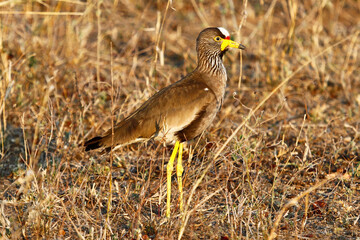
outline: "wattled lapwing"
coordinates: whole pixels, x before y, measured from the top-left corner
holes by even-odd
[[[198,60],[198,64],[195,70],[180,80],[160,90],[151,97],[136,110],[116,125],[113,130],[111,129],[101,136],[95,137],[85,142],[85,150],[88,151],[93,149],[102,148],[108,149],[150,139],[155,139],[169,143],[176,143],[167,166],[167,207],[166,216],[170,217],[171,175],[173,170],[174,160],[178,151],[179,153],[177,167],[177,172],[180,194],[180,210],[182,211],[183,205],[182,178],[181,178],[183,170],[182,163],[182,156],[183,142],[190,140],[200,135],[213,121],[223,102],[227,78],[226,70],[223,64],[222,58],[225,52],[230,48],[245,49],[243,45],[230,40],[230,36],[228,31],[221,27],[213,27],[202,30],[196,41],[196,47]]]

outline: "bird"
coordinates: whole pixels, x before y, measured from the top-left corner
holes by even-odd
[[[196,40],[197,62],[197,67],[187,75],[178,81],[158,91],[146,101],[141,106],[102,135],[93,138],[84,142],[85,151],[101,148],[110,150],[137,142],[142,142],[152,139],[159,140],[166,143],[175,144],[167,167],[167,203],[166,216],[170,218],[171,182],[171,178],[174,163],[177,153],[179,153],[176,169],[180,194],[179,201],[180,210],[182,213],[183,205],[182,174],[183,173],[182,160],[183,143],[197,137],[208,128],[221,108],[224,98],[226,85],[228,77],[223,62],[223,55],[231,48],[244,50],[245,46],[230,39],[230,34],[224,27],[209,27],[201,31]]]

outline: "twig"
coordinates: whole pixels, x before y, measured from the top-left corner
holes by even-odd
[[[206,197],[198,204],[191,210],[188,213],[184,212],[183,221],[184,221],[180,228],[178,239],[179,240],[181,239],[185,229],[185,227],[189,219],[192,212],[193,212],[202,205],[215,195],[224,188],[220,188],[214,192]]]
[[[280,211],[277,216],[273,226],[270,232],[270,234],[268,240],[272,240],[273,239],[277,236],[276,231],[277,228],[286,210],[292,206],[297,205],[300,199],[317,189],[328,182],[332,181],[334,179],[348,179],[350,174],[346,174],[334,173],[333,174],[327,175],[327,178],[319,182],[305,191],[301,193],[287,202],[285,205]]]
[[[67,210],[66,211],[66,207],[63,201],[62,200],[61,198],[61,203],[64,209],[66,215],[69,220],[73,226],[76,232],[81,239],[85,240],[85,239],[81,234],[81,233],[78,229],[75,224],[72,220]]]

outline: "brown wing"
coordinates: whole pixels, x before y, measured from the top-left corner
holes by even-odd
[[[111,129],[102,137],[98,137],[88,141],[86,144],[88,150],[100,147],[109,147],[113,144],[114,146],[133,142],[140,138],[147,139],[157,135],[164,126],[171,130],[181,131],[186,128],[190,130],[189,126],[195,121],[198,126],[201,121],[196,121],[200,116],[202,120],[206,114],[209,114],[208,106],[216,106],[216,99],[212,90],[204,83],[190,80],[186,78],[161,90],[155,94],[134,112],[115,126],[114,133],[114,138],[112,141],[111,133]],[[190,137],[185,140],[190,140]],[[194,124],[192,128],[196,127]],[[188,136],[193,136],[189,134]]]

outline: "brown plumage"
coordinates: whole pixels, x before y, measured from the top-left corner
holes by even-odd
[[[124,145],[153,138],[169,142],[190,140],[201,134],[212,122],[222,104],[225,91],[227,76],[225,68],[222,61],[223,54],[227,51],[229,47],[242,49],[246,48],[242,45],[231,41],[228,32],[222,28],[207,28],[200,33],[197,39],[196,46],[198,58],[198,66],[194,71],[182,79],[164,88],[152,96],[135,111],[126,118],[119,122],[114,128],[114,135],[112,138],[112,129],[108,130],[103,136],[93,138],[85,142],[86,151],[102,147],[107,148]]]

